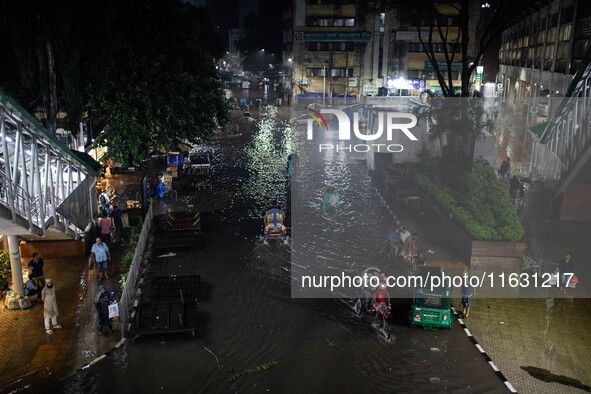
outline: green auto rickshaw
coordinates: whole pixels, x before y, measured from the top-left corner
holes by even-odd
[[[409,314],[410,326],[421,326],[425,329],[432,330],[436,330],[439,328],[451,328],[453,323],[451,308],[451,287],[449,283],[443,284],[438,287],[431,288],[430,277],[437,276],[442,279],[444,273],[441,267],[418,266],[418,271],[416,275],[423,278],[422,284],[417,279],[417,285],[414,290],[414,295],[412,305]]]

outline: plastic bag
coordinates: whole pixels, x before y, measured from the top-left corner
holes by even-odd
[[[109,318],[113,318],[118,319],[119,317],[119,310],[117,302],[112,304],[109,304],[108,308],[109,314]]]

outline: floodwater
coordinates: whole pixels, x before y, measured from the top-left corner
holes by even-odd
[[[260,112],[253,111],[254,118],[239,120],[242,137],[217,139],[212,145],[215,157],[211,177],[180,197],[174,208],[202,212],[204,234],[184,247],[172,247],[172,238],[161,230],[156,230],[155,250],[147,280],[154,276],[200,274],[202,283],[199,304],[198,330],[196,339],[183,335],[141,337],[63,383],[60,390],[65,393],[94,392],[300,393],[409,392],[502,392],[504,386],[456,322],[452,330],[430,331],[408,327],[409,299],[393,300],[391,325],[394,340],[387,343],[372,326],[369,318],[356,318],[347,299],[291,298],[290,248],[278,245],[264,246],[257,240],[262,232],[262,214],[272,201],[286,208],[293,192],[304,213],[297,225],[288,211],[288,223],[301,226],[302,236],[297,253],[308,256],[317,252],[323,255],[322,270],[337,268],[355,272],[368,263],[389,270],[383,251],[384,223],[392,220],[369,183],[363,156],[328,155],[321,157],[304,148],[302,141],[289,126],[288,115],[269,108]],[[335,219],[320,214],[321,190],[326,184],[337,184],[341,190],[342,205]],[[286,171],[286,156],[296,150],[300,155],[301,177],[292,184],[298,190],[290,190],[290,178]],[[339,232],[353,233],[358,241],[344,244]],[[313,272],[316,267],[301,263],[298,269]],[[176,254],[170,257],[158,257],[171,252]]]

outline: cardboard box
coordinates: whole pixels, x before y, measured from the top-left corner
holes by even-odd
[[[171,166],[167,167],[167,172],[170,172],[173,178],[179,177],[178,176],[178,166]]]

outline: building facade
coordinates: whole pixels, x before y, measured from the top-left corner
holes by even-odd
[[[547,120],[552,112],[552,108],[546,108],[546,103],[558,103],[560,100],[548,100],[549,97],[561,97],[566,95],[570,82],[579,68],[588,49],[591,35],[591,2],[584,0],[556,0],[535,2],[529,13],[503,32],[501,46],[499,53],[499,70],[498,83],[506,100],[517,104],[527,99],[536,107],[537,119],[536,123]]]
[[[373,1],[366,2],[351,0],[294,0],[290,15],[283,18],[289,26],[284,27],[284,34],[288,30],[293,38],[284,37],[284,69],[291,74],[292,94],[324,95],[417,95],[425,88],[440,91],[439,82],[419,36],[427,47],[432,48],[440,69],[447,70],[445,59],[445,47],[449,55],[453,53],[452,76],[454,87],[460,88],[461,56],[461,38],[459,34],[459,3],[436,3],[438,17],[436,22],[407,13],[403,8],[380,9]],[[437,24],[447,39],[447,43],[443,44],[438,31]],[[430,31],[432,31],[432,43],[428,44]],[[470,30],[475,29],[477,23],[471,23]]]

